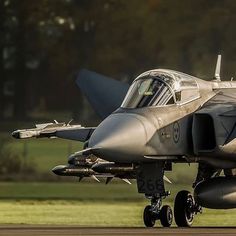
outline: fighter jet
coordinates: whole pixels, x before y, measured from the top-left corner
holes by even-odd
[[[203,210],[201,208],[227,209],[236,207],[236,179],[234,171],[236,167],[236,81],[220,81],[221,56],[219,54],[216,65],[215,75],[209,82],[184,73],[166,69],[156,69],[147,71],[138,76],[131,85],[103,76],[91,71],[83,70],[79,73],[76,82],[102,120],[98,126],[85,128],[79,125],[61,124],[46,124],[37,125],[36,129],[15,130],[12,135],[16,138],[41,137],[57,137],[76,140],[84,142],[84,149],[73,154],[68,159],[68,165],[58,166],[52,170],[56,175],[73,176],[78,176],[80,180],[87,176],[99,181],[99,177],[105,177],[108,184],[113,178],[119,178],[130,184],[130,179],[136,179],[138,192],[143,194],[150,200],[150,204],[145,207],[143,214],[143,220],[146,227],[153,227],[158,219],[163,227],[170,227],[174,218],[178,227],[188,227],[192,225],[195,215]],[[172,163],[198,163],[198,172],[193,187],[193,194],[183,189],[176,195],[174,205],[174,213],[169,205],[162,206],[162,200],[169,196],[170,192],[165,189],[165,180],[170,182],[164,173],[172,170]]]

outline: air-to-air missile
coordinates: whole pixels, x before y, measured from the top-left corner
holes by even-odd
[[[65,165],[58,165],[52,169],[52,172],[56,174],[56,175],[65,176],[76,176],[80,177],[81,176],[86,177],[90,177],[90,176],[95,174],[95,170],[94,172],[90,167],[85,166],[81,166]]]
[[[93,170],[99,173],[103,173],[120,174],[128,174],[130,175],[135,174],[135,169],[134,165],[130,164],[122,164],[106,162],[99,162],[95,164],[92,167]]]
[[[83,141],[87,139],[92,133],[94,129],[94,128],[90,127],[88,128],[83,127],[80,125],[70,125],[70,122],[66,123],[65,122],[59,123],[55,120],[54,119],[54,123],[48,123],[38,124],[34,125],[37,127],[30,129],[23,129],[12,132],[12,136],[15,138],[20,139],[34,138],[32,137],[39,138],[47,137],[50,138],[57,138],[55,137],[66,139],[69,137],[69,139],[74,140],[78,140]]]
[[[68,165],[60,165],[53,168],[52,171],[54,173],[57,175],[66,176],[77,176],[82,178],[85,177],[90,177],[97,173],[91,168],[94,163],[96,163],[97,159],[96,157],[94,158],[91,154],[91,157],[83,155],[82,153],[78,152],[79,153],[75,153],[69,156],[68,161]]]
[[[34,125],[37,127],[30,129],[23,129],[14,131],[12,134],[13,137],[19,139],[25,139],[35,137],[40,137],[44,131],[47,132],[53,133],[55,129],[56,128],[60,127],[64,127],[65,125],[65,123],[60,123],[57,122],[53,123],[48,123],[38,124]]]
[[[85,166],[79,165],[81,166],[67,165],[61,165],[54,167],[52,170],[53,173],[60,176],[74,176],[79,177],[79,181],[80,181],[85,177],[90,177],[94,179],[98,182],[100,182],[98,178],[100,177],[102,178],[106,178],[106,184],[108,184],[114,177],[119,178],[126,182],[126,183],[131,184],[131,182],[126,178],[130,178],[128,179],[135,178],[133,177],[127,173],[125,174],[115,174],[103,173],[99,173],[95,171],[90,167],[89,166]]]
[[[52,171],[54,174],[62,176],[75,176],[80,177],[80,180],[85,177],[91,177],[97,181],[98,181],[97,177],[103,177],[107,178],[106,184],[110,182],[112,178],[116,177],[121,179],[130,184],[130,182],[126,179],[128,178],[130,179],[135,178],[134,166],[131,164],[120,164],[108,162],[98,158],[92,155],[87,156],[82,154],[80,151],[69,156],[68,161],[68,165],[59,165],[53,168]]]
[[[90,177],[94,179],[99,182],[101,181],[96,177],[106,178],[106,185],[114,178],[118,178],[131,185],[131,182],[127,179],[135,179],[137,174],[138,165],[135,165],[127,163],[118,163],[108,162],[102,159],[98,158],[93,155],[83,155],[83,152],[79,151],[69,156],[68,161],[68,165],[59,165],[53,168],[52,171],[55,174],[61,176],[75,176],[80,178],[79,181],[80,181],[85,177]],[[163,178],[166,182],[171,183],[171,182],[164,174]]]

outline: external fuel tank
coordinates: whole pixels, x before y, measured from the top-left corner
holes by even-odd
[[[207,208],[218,209],[225,209],[236,208],[236,177],[215,177],[217,178],[212,178],[208,180],[201,182],[195,187],[194,192],[194,197],[196,202],[200,205]]]

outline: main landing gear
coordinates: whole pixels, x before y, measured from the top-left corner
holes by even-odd
[[[202,212],[202,208],[196,204],[192,195],[189,191],[183,190],[177,193],[174,204],[174,214],[176,225],[180,227],[189,227],[192,225],[194,218],[195,215]]]

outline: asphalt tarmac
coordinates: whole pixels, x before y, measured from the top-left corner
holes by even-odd
[[[196,236],[220,236],[224,235],[231,236],[236,235],[236,228],[227,228],[217,227],[219,228],[211,227],[206,228],[204,227],[180,228],[170,227],[172,228],[150,228],[152,229],[144,228],[132,228],[126,227],[128,228],[120,227],[87,227],[65,226],[39,226],[17,225],[2,225],[0,228],[0,235],[9,236],[9,235],[20,236],[27,236],[31,235],[36,236],[47,236],[58,235],[56,236],[65,235],[83,235],[87,236],[110,235],[114,236],[123,235],[133,236],[142,235],[153,235],[176,236],[174,235],[189,236],[193,235]]]

